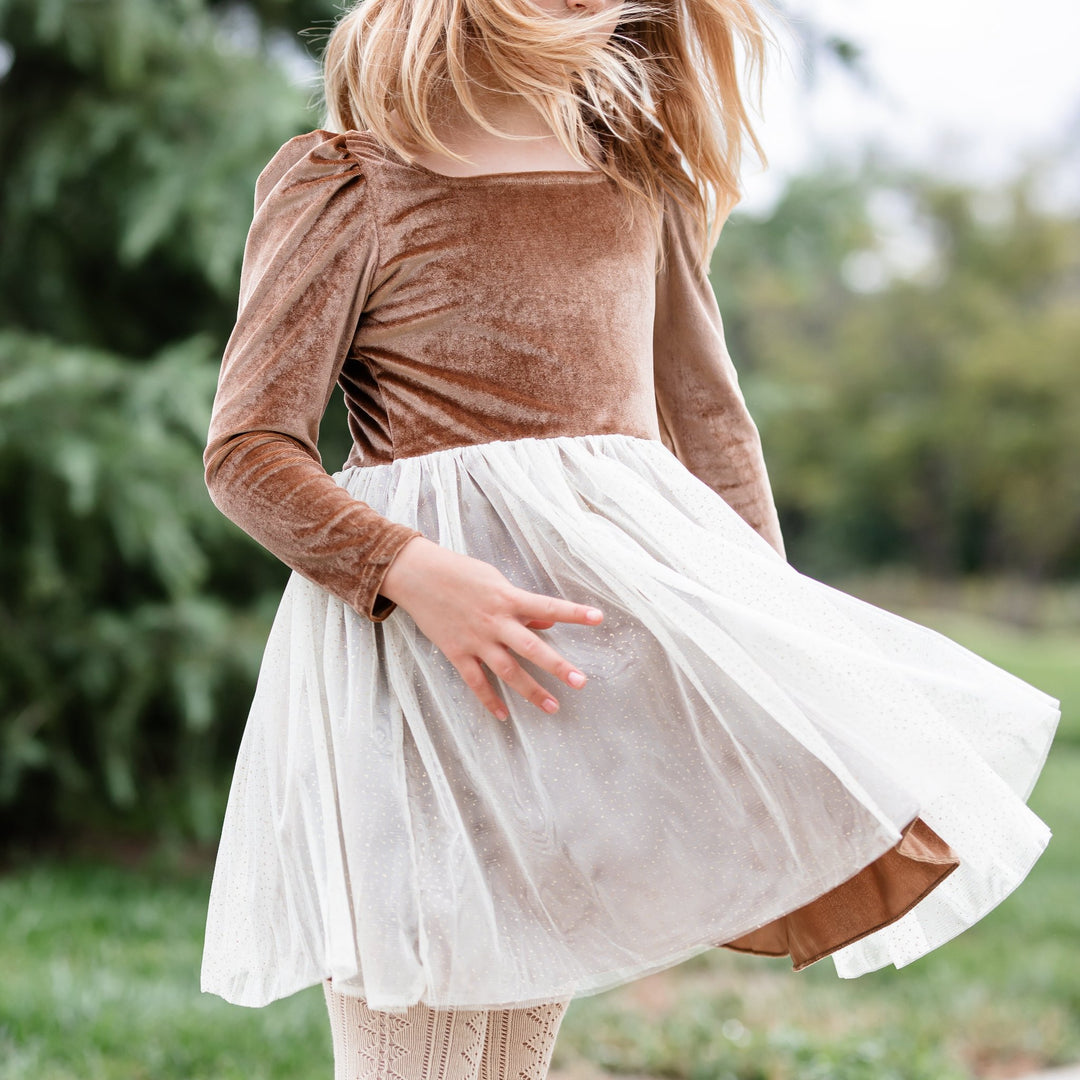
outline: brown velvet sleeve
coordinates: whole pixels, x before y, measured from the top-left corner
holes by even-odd
[[[786,559],[786,554],[758,430],[747,409],[734,365],[727,349],[721,315],[707,274],[697,261],[698,241],[693,219],[686,210],[669,197],[664,230],[665,264],[658,276],[654,328],[654,377],[658,418],[662,440],[686,468],[716,492]]]
[[[353,338],[378,260],[378,237],[365,194],[365,174],[342,137],[320,130],[289,140],[266,166],[256,184],[255,211],[244,252],[237,321],[225,348],[204,456],[206,484],[214,503],[222,512],[286,564],[374,621],[385,619],[395,605],[377,592],[391,561],[403,545],[421,532],[385,517],[347,493],[323,468],[317,446],[319,426]]]

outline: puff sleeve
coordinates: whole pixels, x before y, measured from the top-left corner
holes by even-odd
[[[344,136],[317,130],[286,142],[264,169],[256,182],[254,215],[244,250],[237,321],[225,347],[204,454],[205,481],[213,502],[229,518],[290,567],[376,622],[385,619],[396,606],[377,591],[396,552],[421,532],[383,516],[367,504],[350,496],[323,468],[317,446],[319,428],[369,293],[378,258],[378,241],[361,163],[350,151]]]
[[[785,548],[757,427],[747,409],[734,365],[727,349],[721,315],[712,287],[697,258],[696,222],[682,206],[669,197],[663,226],[665,262],[657,278],[653,342],[655,396],[661,439],[686,468],[716,492],[786,560]]]

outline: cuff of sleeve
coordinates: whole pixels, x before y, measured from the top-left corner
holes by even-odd
[[[771,499],[761,497],[759,493],[754,497],[741,501],[725,492],[724,498],[740,517],[756,532],[787,562],[786,548],[775,506]]]
[[[786,546],[778,524],[775,518],[769,521],[761,533],[764,537],[777,552],[781,558],[787,561]]]
[[[374,550],[370,552],[365,564],[365,572],[359,586],[349,604],[359,613],[374,622],[384,621],[398,605],[378,592],[393,560],[404,545],[414,538],[425,534],[409,526],[394,522],[388,527]]]

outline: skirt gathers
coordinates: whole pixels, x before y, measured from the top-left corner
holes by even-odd
[[[1021,883],[1051,838],[1049,827],[1026,805],[1060,720],[1060,702],[939,633],[799,573],[661,443],[618,433],[507,440],[445,449],[334,475],[352,495],[447,547],[492,563],[519,587],[602,607],[599,627],[559,624],[538,632],[589,677],[581,691],[531,668],[562,705],[551,717],[500,684],[511,720],[495,721],[402,608],[375,624],[296,573],[290,578],[270,633],[232,784],[209,901],[201,987],[239,1005],[260,1006],[332,977],[335,990],[364,997],[372,1009],[401,1012],[419,1001],[436,1008],[509,1008],[597,993],[720,946],[767,955],[791,955],[796,970],[830,954],[840,977],[905,966],[977,922]]]

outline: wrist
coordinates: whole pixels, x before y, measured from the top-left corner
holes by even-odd
[[[403,604],[415,575],[419,561],[429,554],[429,549],[438,549],[439,545],[423,536],[414,536],[401,547],[392,560],[383,577],[379,590],[379,594],[396,604]]]

